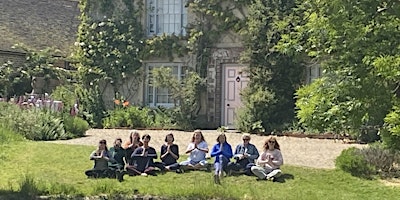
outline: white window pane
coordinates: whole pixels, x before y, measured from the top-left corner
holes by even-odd
[[[148,98],[148,103],[154,103],[154,98],[153,100],[154,96],[153,95],[149,95]]]
[[[175,22],[174,15],[169,15],[169,23],[174,23]]]

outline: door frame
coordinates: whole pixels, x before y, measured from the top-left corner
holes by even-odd
[[[246,68],[246,65],[245,65],[238,63],[222,63],[222,68],[221,66],[222,71],[221,76],[222,76],[221,81],[221,118],[221,122],[220,126],[226,126],[225,122],[225,105],[226,105],[225,101],[226,83],[226,67],[236,67],[240,69],[241,68]],[[236,127],[226,127],[229,129],[236,129]]]

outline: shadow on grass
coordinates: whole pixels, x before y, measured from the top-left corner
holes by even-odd
[[[286,180],[290,179],[294,179],[294,176],[291,174],[286,173],[282,173],[282,175],[280,177],[275,179],[274,182],[281,183],[285,183],[286,181]]]
[[[34,196],[29,196],[28,194],[17,191],[4,190],[0,190],[0,200],[12,200],[29,199],[33,199],[36,197]]]

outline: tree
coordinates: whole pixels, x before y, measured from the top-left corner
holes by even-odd
[[[279,52],[276,46],[281,39],[281,35],[290,31],[290,26],[282,25],[285,24],[285,16],[291,15],[292,9],[296,6],[295,1],[291,0],[284,1],[270,0],[253,0],[249,6],[249,15],[246,21],[247,28],[241,31],[245,42],[246,52],[243,61],[249,64],[250,82],[243,94],[243,98],[245,107],[241,112],[247,114],[241,114],[239,118],[239,123],[242,131],[256,123],[260,123],[268,131],[275,129],[283,129],[285,125],[291,123],[294,119],[295,114],[294,109],[294,93],[300,83],[303,66],[300,62],[290,55]],[[248,120],[248,122],[243,122],[243,120]]]
[[[317,129],[321,131],[329,131],[341,132],[347,130],[359,136],[361,127],[370,126],[382,126],[384,118],[392,106],[394,96],[393,91],[398,84],[383,74],[384,65],[378,65],[377,61],[386,62],[392,68],[400,68],[389,63],[382,58],[398,57],[398,50],[400,41],[396,39],[400,36],[398,29],[400,21],[398,11],[400,3],[396,1],[389,1],[367,0],[361,3],[357,1],[335,0],[309,1],[300,1],[296,12],[301,13],[303,23],[294,29],[294,32],[283,36],[279,46],[281,51],[301,55],[306,54],[322,63],[324,71],[324,78],[297,91],[298,99],[296,104],[299,108],[297,115],[301,123],[310,129]]]

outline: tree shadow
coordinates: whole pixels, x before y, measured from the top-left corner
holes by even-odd
[[[294,179],[294,176],[291,174],[286,173],[282,173],[282,175],[280,177],[276,178],[275,178],[274,182],[281,183],[285,183],[286,181],[287,180]]]

